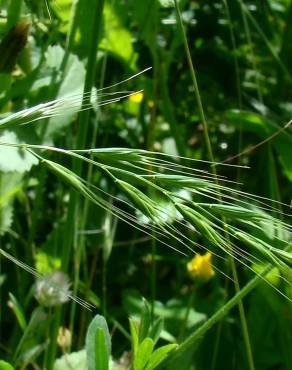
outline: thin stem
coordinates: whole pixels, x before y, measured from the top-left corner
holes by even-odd
[[[196,73],[193,63],[188,43],[185,30],[183,23],[179,6],[177,0],[174,0],[177,15],[179,23],[183,38],[184,45],[191,76],[192,81],[194,86],[195,94],[201,120],[203,125],[205,142],[206,143],[208,155],[211,162],[214,162],[214,158],[208,130],[208,124],[205,115],[202,102],[200,93],[197,80]],[[213,171],[216,171],[215,167],[212,167]]]
[[[89,125],[90,109],[82,109],[91,103],[91,90],[94,85],[96,70],[96,58],[100,34],[104,3],[104,0],[95,0],[96,5],[92,22],[91,38],[88,44],[88,57],[87,68],[84,87],[81,110],[78,119],[79,126],[76,144],[76,148],[83,148],[86,143],[87,136]],[[80,199],[78,194],[72,192],[71,195],[68,214],[68,220],[67,225],[71,224],[71,242],[73,233],[76,238],[75,262],[74,285],[74,291],[75,293],[78,287],[80,266],[85,246],[85,239],[82,235],[78,240],[76,233],[76,225],[74,216],[78,214],[80,209]],[[82,170],[82,162],[74,158],[73,167],[77,175],[80,175]],[[88,205],[86,202],[83,214],[84,217],[80,219],[80,226],[82,230],[85,226],[86,219],[87,217]],[[70,316],[70,327],[73,327],[76,308],[76,303],[73,301]],[[67,243],[67,250],[71,247]],[[68,266],[68,256],[66,257]],[[74,19],[76,19],[76,13]],[[73,20],[73,26],[75,23]]]
[[[238,299],[238,306],[241,324],[246,350],[247,357],[249,366],[249,369],[254,370],[255,370],[254,362],[249,333],[246,318],[243,304],[242,299]],[[235,261],[232,255],[231,256],[230,254],[229,259],[231,265],[232,273],[233,278],[236,292],[240,292],[240,286]]]
[[[217,330],[216,333],[216,337],[215,339],[214,350],[211,365],[210,370],[214,370],[215,368],[218,354],[220,339],[221,338],[223,322],[221,318],[220,321],[219,320]]]
[[[153,229],[152,234],[154,234],[152,240],[151,259],[151,316],[152,322],[154,319],[154,313],[156,294],[156,246],[157,242],[155,236],[155,229],[154,231]]]
[[[193,284],[192,287],[191,294],[189,298],[188,304],[185,316],[182,324],[178,338],[178,342],[181,342],[182,338],[183,339],[187,325],[189,317],[193,304],[195,296],[196,288],[195,284]]]
[[[207,121],[205,117],[203,106],[199,89],[197,81],[196,74],[191,55],[183,22],[179,6],[177,0],[174,0],[176,11],[177,16],[179,21],[180,28],[182,33],[185,50],[190,70],[192,80],[195,92],[196,99],[200,115],[204,130],[204,136],[207,149],[208,155],[210,161],[214,162],[214,157],[211,144],[208,127]],[[253,359],[250,341],[248,331],[244,310],[243,302],[240,299],[238,302],[239,307],[239,311],[243,334],[244,339],[246,347],[247,354],[249,365],[250,370],[254,370]],[[235,261],[232,254],[232,248],[230,248],[230,260],[232,271],[235,287],[236,292],[239,293],[240,289],[236,267]],[[212,166],[212,170],[214,175],[215,175],[215,179],[218,185],[216,166]],[[221,194],[219,191],[218,196],[218,200],[221,204],[222,201]],[[227,240],[229,240],[228,234],[225,230],[225,235]],[[225,223],[224,217],[222,220]]]
[[[248,43],[250,48],[251,63],[253,68],[255,72],[255,79],[258,97],[259,101],[263,104],[263,99],[262,90],[260,82],[260,77],[254,52],[254,48],[252,43],[251,34],[248,21],[247,19],[245,10],[244,5],[241,0],[239,0],[240,7],[242,15],[243,22],[247,40]]]

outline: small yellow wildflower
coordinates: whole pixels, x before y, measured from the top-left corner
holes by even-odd
[[[192,278],[200,279],[204,281],[206,281],[213,277],[215,273],[212,267],[211,261],[212,255],[209,251],[204,255],[197,254],[188,264],[187,262],[187,269],[189,273]]]
[[[134,103],[137,103],[138,104],[142,102],[144,96],[143,92],[140,92],[133,94],[129,96],[129,100]]]

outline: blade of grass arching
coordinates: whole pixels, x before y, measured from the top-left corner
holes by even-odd
[[[176,11],[178,21],[183,38],[185,50],[193,84],[195,90],[195,94],[201,120],[203,125],[205,141],[209,158],[210,161],[214,162],[214,157],[210,140],[208,126],[205,116],[202,102],[198,84],[196,74],[191,55],[183,22],[178,2],[177,0],[174,0]],[[243,303],[241,299],[238,300],[238,305],[242,329],[244,339],[245,343],[248,361],[249,366],[250,370],[255,370],[253,357],[247,324],[244,309]],[[231,251],[229,259],[231,266],[234,283],[236,292],[239,294],[240,288],[236,266],[234,258],[232,256],[232,249]],[[217,172],[215,167],[213,165],[212,169],[216,179]],[[218,202],[221,202],[221,197],[219,192]],[[229,236],[226,234],[226,240],[229,241]]]

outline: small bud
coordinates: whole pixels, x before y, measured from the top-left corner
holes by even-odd
[[[62,304],[68,301],[71,293],[70,289],[70,283],[67,275],[60,271],[56,271],[45,275],[37,280],[35,287],[35,297],[42,306],[46,307],[50,307]]]
[[[12,71],[15,66],[17,58],[19,54],[25,46],[27,41],[28,35],[30,28],[30,23],[23,20],[17,23],[3,38],[0,44],[0,56],[1,54],[0,63],[0,73],[8,73],[12,72]]]
[[[70,348],[72,339],[72,336],[70,330],[64,327],[59,327],[57,338],[57,342],[58,344],[62,350],[66,351],[66,349]]]

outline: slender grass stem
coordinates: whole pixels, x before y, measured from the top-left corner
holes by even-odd
[[[247,17],[245,10],[244,4],[241,0],[237,0],[239,1],[242,17],[244,28],[246,35],[247,41],[249,45],[250,53],[250,57],[253,70],[254,68],[255,76],[256,88],[259,101],[263,104],[263,98],[262,89],[260,81],[260,76],[254,51],[253,43],[252,42],[252,38]]]
[[[152,246],[151,251],[151,318],[153,322],[154,316],[155,303],[156,295],[156,270],[157,268],[156,259],[157,245],[156,247],[157,242],[155,236],[156,235],[154,235],[151,242]],[[152,233],[155,234],[155,230],[153,230]]]
[[[204,110],[200,93],[195,70],[190,51],[184,26],[179,5],[177,0],[174,0],[176,11],[177,16],[183,38],[184,45],[188,63],[191,75],[191,77],[195,92],[195,95],[199,111],[199,114],[203,125],[205,142],[206,143],[208,156],[210,161],[214,163],[214,158],[210,139],[207,120],[206,121]],[[216,171],[215,167],[212,167],[214,172]]]
[[[196,291],[196,287],[194,283],[192,286],[191,293],[189,298],[185,316],[181,326],[180,331],[178,338],[178,342],[180,343],[184,337],[184,336],[187,326],[190,313],[193,306]]]
[[[219,348],[220,340],[222,333],[223,322],[221,318],[218,323],[218,328],[217,326],[215,341],[214,348],[210,370],[214,370],[216,366],[217,359]]]
[[[69,29],[66,41],[66,46],[60,69],[61,69],[63,76],[62,80],[64,77],[65,71],[70,54],[71,51],[73,47],[75,35],[78,27],[78,19],[79,21],[77,9],[78,0],[72,0],[70,19]]]
[[[106,317],[107,313],[107,260],[106,260],[103,255],[102,260],[102,312],[104,317]]]
[[[238,299],[238,306],[241,324],[244,340],[245,344],[248,363],[251,370],[255,370],[255,369],[252,350],[251,346],[249,333],[243,304],[242,299]],[[229,258],[232,271],[233,280],[234,280],[235,289],[237,293],[240,292],[240,286],[235,261],[232,255],[230,255]]]
[[[208,124],[205,115],[202,102],[198,84],[197,81],[196,72],[193,63],[183,22],[178,2],[177,0],[174,0],[176,12],[180,27],[183,38],[184,45],[188,63],[195,92],[196,99],[200,115],[204,130],[204,136],[207,149],[208,156],[210,161],[214,162],[214,157],[209,134]],[[250,370],[254,370],[254,365],[251,347],[245,315],[244,307],[242,302],[240,298],[238,301],[239,311],[243,335],[245,343],[247,354],[248,361]],[[229,259],[231,264],[232,271],[235,287],[236,292],[239,293],[240,289],[236,267],[235,261],[233,255],[232,248],[230,247],[231,250]],[[215,177],[217,183],[217,172],[215,166],[213,166],[212,169]],[[221,204],[222,200],[220,191],[218,194],[218,200]],[[229,241],[229,237],[226,231],[225,232],[227,241]],[[225,222],[224,218],[223,216],[222,221]]]
[[[238,109],[241,110],[242,108],[242,98],[241,81],[240,76],[239,63],[238,58],[236,54],[237,46],[236,41],[233,24],[231,17],[228,0],[223,0],[224,8],[225,6],[225,11],[229,27],[231,44],[232,45],[233,53],[234,64],[236,83],[236,87],[238,102]],[[240,153],[242,150],[242,123],[240,123],[239,131],[238,146],[238,152]],[[238,167],[237,172],[237,181],[241,180],[240,179],[240,173],[241,169],[242,168]],[[243,157],[239,156],[238,161],[238,162],[239,167],[242,163],[242,158]]]
[[[178,152],[180,156],[184,156],[186,151],[185,150],[185,146],[175,118],[175,116],[172,103],[168,92],[167,79],[167,75],[168,69],[166,65],[161,66],[161,75],[160,80],[161,84],[160,85],[161,93],[163,101],[163,108],[162,106],[163,113],[168,122],[169,122],[170,128],[172,135],[175,139],[176,144]]]
[[[78,119],[79,128],[76,143],[77,148],[85,147],[89,125],[90,113],[90,109],[82,109],[91,103],[91,91],[94,84],[96,72],[96,59],[100,34],[103,11],[105,0],[95,0],[95,10],[92,21],[92,26],[91,37],[88,46],[88,59],[86,73],[81,110]],[[85,245],[85,241],[84,236],[81,236],[75,240],[78,240],[75,253],[74,289],[76,292],[78,286],[80,265]],[[72,192],[70,200],[68,215],[73,226],[74,234],[75,236],[74,217],[72,221],[72,215],[77,215],[80,209],[80,202],[79,195],[74,192]],[[85,202],[83,210],[83,216],[80,220],[80,228],[85,227],[88,209],[88,204]],[[82,163],[77,160],[73,160],[73,167],[76,173],[80,176],[82,169]],[[73,302],[71,310],[70,321],[70,327],[72,328],[74,324],[75,313],[76,309],[76,303]],[[75,13],[73,23],[76,27],[76,20],[79,14]]]

